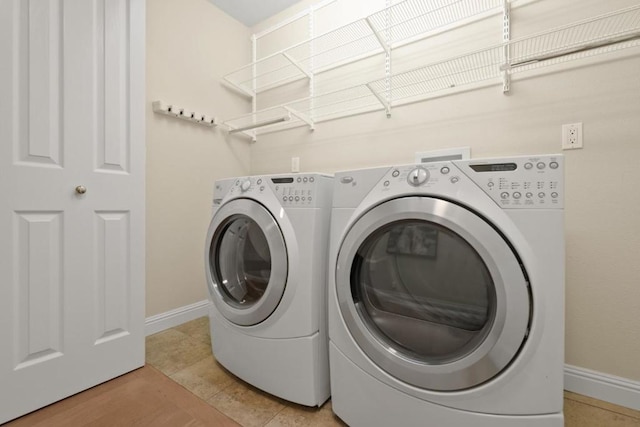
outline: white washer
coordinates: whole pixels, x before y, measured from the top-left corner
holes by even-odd
[[[564,291],[563,182],[563,157],[559,155],[476,160],[463,160],[342,172],[336,174],[330,240],[328,301],[332,403],[334,412],[351,426],[402,426],[558,427],[563,425]]]
[[[213,354],[220,363],[238,377],[267,392],[293,402],[309,406],[319,406],[329,398],[329,383],[326,314],[326,260],[331,206],[332,176],[318,174],[298,174],[243,177],[215,182],[213,216],[208,232],[205,251],[206,276],[211,301],[210,322]]]

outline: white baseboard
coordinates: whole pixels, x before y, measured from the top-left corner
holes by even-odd
[[[564,384],[565,390],[573,392],[636,410],[640,410],[640,382],[610,375],[582,368],[569,365],[565,365]]]
[[[565,364],[564,385],[565,390],[580,394],[636,410],[640,410],[640,382],[627,379]],[[148,336],[179,325],[203,316],[207,316],[210,303],[207,299],[199,302],[146,318],[145,324],[145,334]]]
[[[146,318],[145,323],[145,335],[148,336],[193,320],[200,317],[208,315],[208,308],[210,303],[207,299],[193,304],[185,306]]]

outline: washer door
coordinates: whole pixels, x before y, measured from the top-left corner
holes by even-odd
[[[527,335],[531,309],[531,303],[527,280],[517,257],[502,236],[480,216],[465,208],[447,201],[428,197],[406,197],[385,202],[364,214],[346,234],[338,255],[336,275],[336,290],[341,313],[351,334],[359,346],[380,368],[403,382],[425,389],[440,391],[450,391],[467,389],[488,381],[505,369],[517,354]]]
[[[288,267],[287,254],[283,236],[278,224],[266,208],[257,202],[246,199],[236,199],[222,206],[214,215],[208,231],[205,263],[210,295],[217,308],[224,317],[237,325],[246,326],[257,324],[268,318],[278,305],[285,289]]]

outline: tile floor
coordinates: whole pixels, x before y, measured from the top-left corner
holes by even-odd
[[[212,356],[208,322],[208,318],[203,317],[148,337],[146,341],[146,361],[172,379],[199,397],[243,426],[249,427],[339,426],[345,426],[332,412],[330,401],[320,408],[309,408],[288,402],[265,393],[236,378],[217,363]],[[640,411],[636,411],[565,391],[565,427],[640,427]]]

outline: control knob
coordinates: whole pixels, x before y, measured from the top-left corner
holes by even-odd
[[[407,180],[409,184],[416,187],[421,185],[425,183],[429,178],[429,174],[427,170],[421,167],[417,167],[411,171],[408,175]]]
[[[248,190],[249,189],[251,185],[251,181],[248,179],[241,183],[241,189],[243,192]]]

